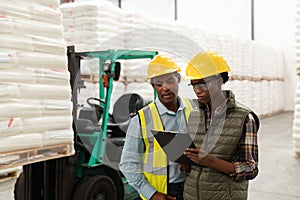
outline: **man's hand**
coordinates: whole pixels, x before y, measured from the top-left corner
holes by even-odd
[[[180,168],[181,172],[185,173],[189,173],[191,170],[191,165],[187,164],[180,163]]]
[[[158,192],[154,193],[154,194],[151,198],[150,200],[176,200],[176,198],[170,195],[165,194]]]

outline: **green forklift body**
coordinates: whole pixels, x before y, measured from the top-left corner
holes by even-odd
[[[94,133],[90,135],[82,134],[77,134],[81,137],[92,137],[95,142],[88,163],[80,163],[87,167],[94,167],[102,165],[103,161],[107,134],[107,127],[109,116],[110,105],[112,92],[113,88],[113,84],[115,72],[115,65],[118,60],[141,59],[147,59],[147,58],[151,59],[159,53],[155,51],[128,50],[108,50],[106,51],[82,52],[76,54],[83,58],[87,57],[90,58],[94,58],[99,59],[99,92],[100,96],[99,98],[104,100],[104,105],[100,105],[105,109],[102,114],[102,118],[101,131]],[[107,88],[104,87],[102,78],[103,74],[108,74],[108,82],[109,84]],[[108,61],[110,64],[110,68],[109,73],[103,69],[103,65]]]

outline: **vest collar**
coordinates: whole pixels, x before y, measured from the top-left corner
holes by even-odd
[[[227,100],[226,104],[227,108],[227,109],[231,109],[235,107],[236,107],[235,95],[234,94],[231,90],[223,90],[224,94],[225,93]],[[207,105],[199,102],[199,108],[204,109],[208,108],[207,107]]]

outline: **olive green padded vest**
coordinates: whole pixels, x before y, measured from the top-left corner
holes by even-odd
[[[203,148],[212,155],[216,157],[230,162],[237,159],[239,155],[238,145],[243,132],[243,128],[244,122],[248,114],[251,112],[257,123],[257,130],[259,125],[257,116],[248,108],[239,103],[235,102],[234,96],[231,91],[227,91],[228,97],[227,108],[214,117],[207,134],[205,127],[205,115],[203,110],[201,109],[194,111],[190,114],[189,127],[193,125],[195,131],[192,130],[191,134],[194,139],[195,145],[200,148]],[[211,168],[203,167],[194,164],[190,173],[185,182],[184,189],[184,200],[242,200],[247,199],[248,182],[247,180],[237,181],[232,180],[228,175],[218,172]]]

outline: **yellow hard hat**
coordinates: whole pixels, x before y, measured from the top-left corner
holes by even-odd
[[[171,58],[160,55],[156,55],[151,61],[148,66],[148,79],[156,77],[161,75],[170,73],[175,72],[180,72],[181,70],[180,68]]]
[[[224,58],[217,52],[212,51],[208,50],[210,51],[201,52],[194,56],[186,68],[186,79],[189,80],[202,79],[211,76],[219,74],[223,72],[231,72],[230,68]]]

